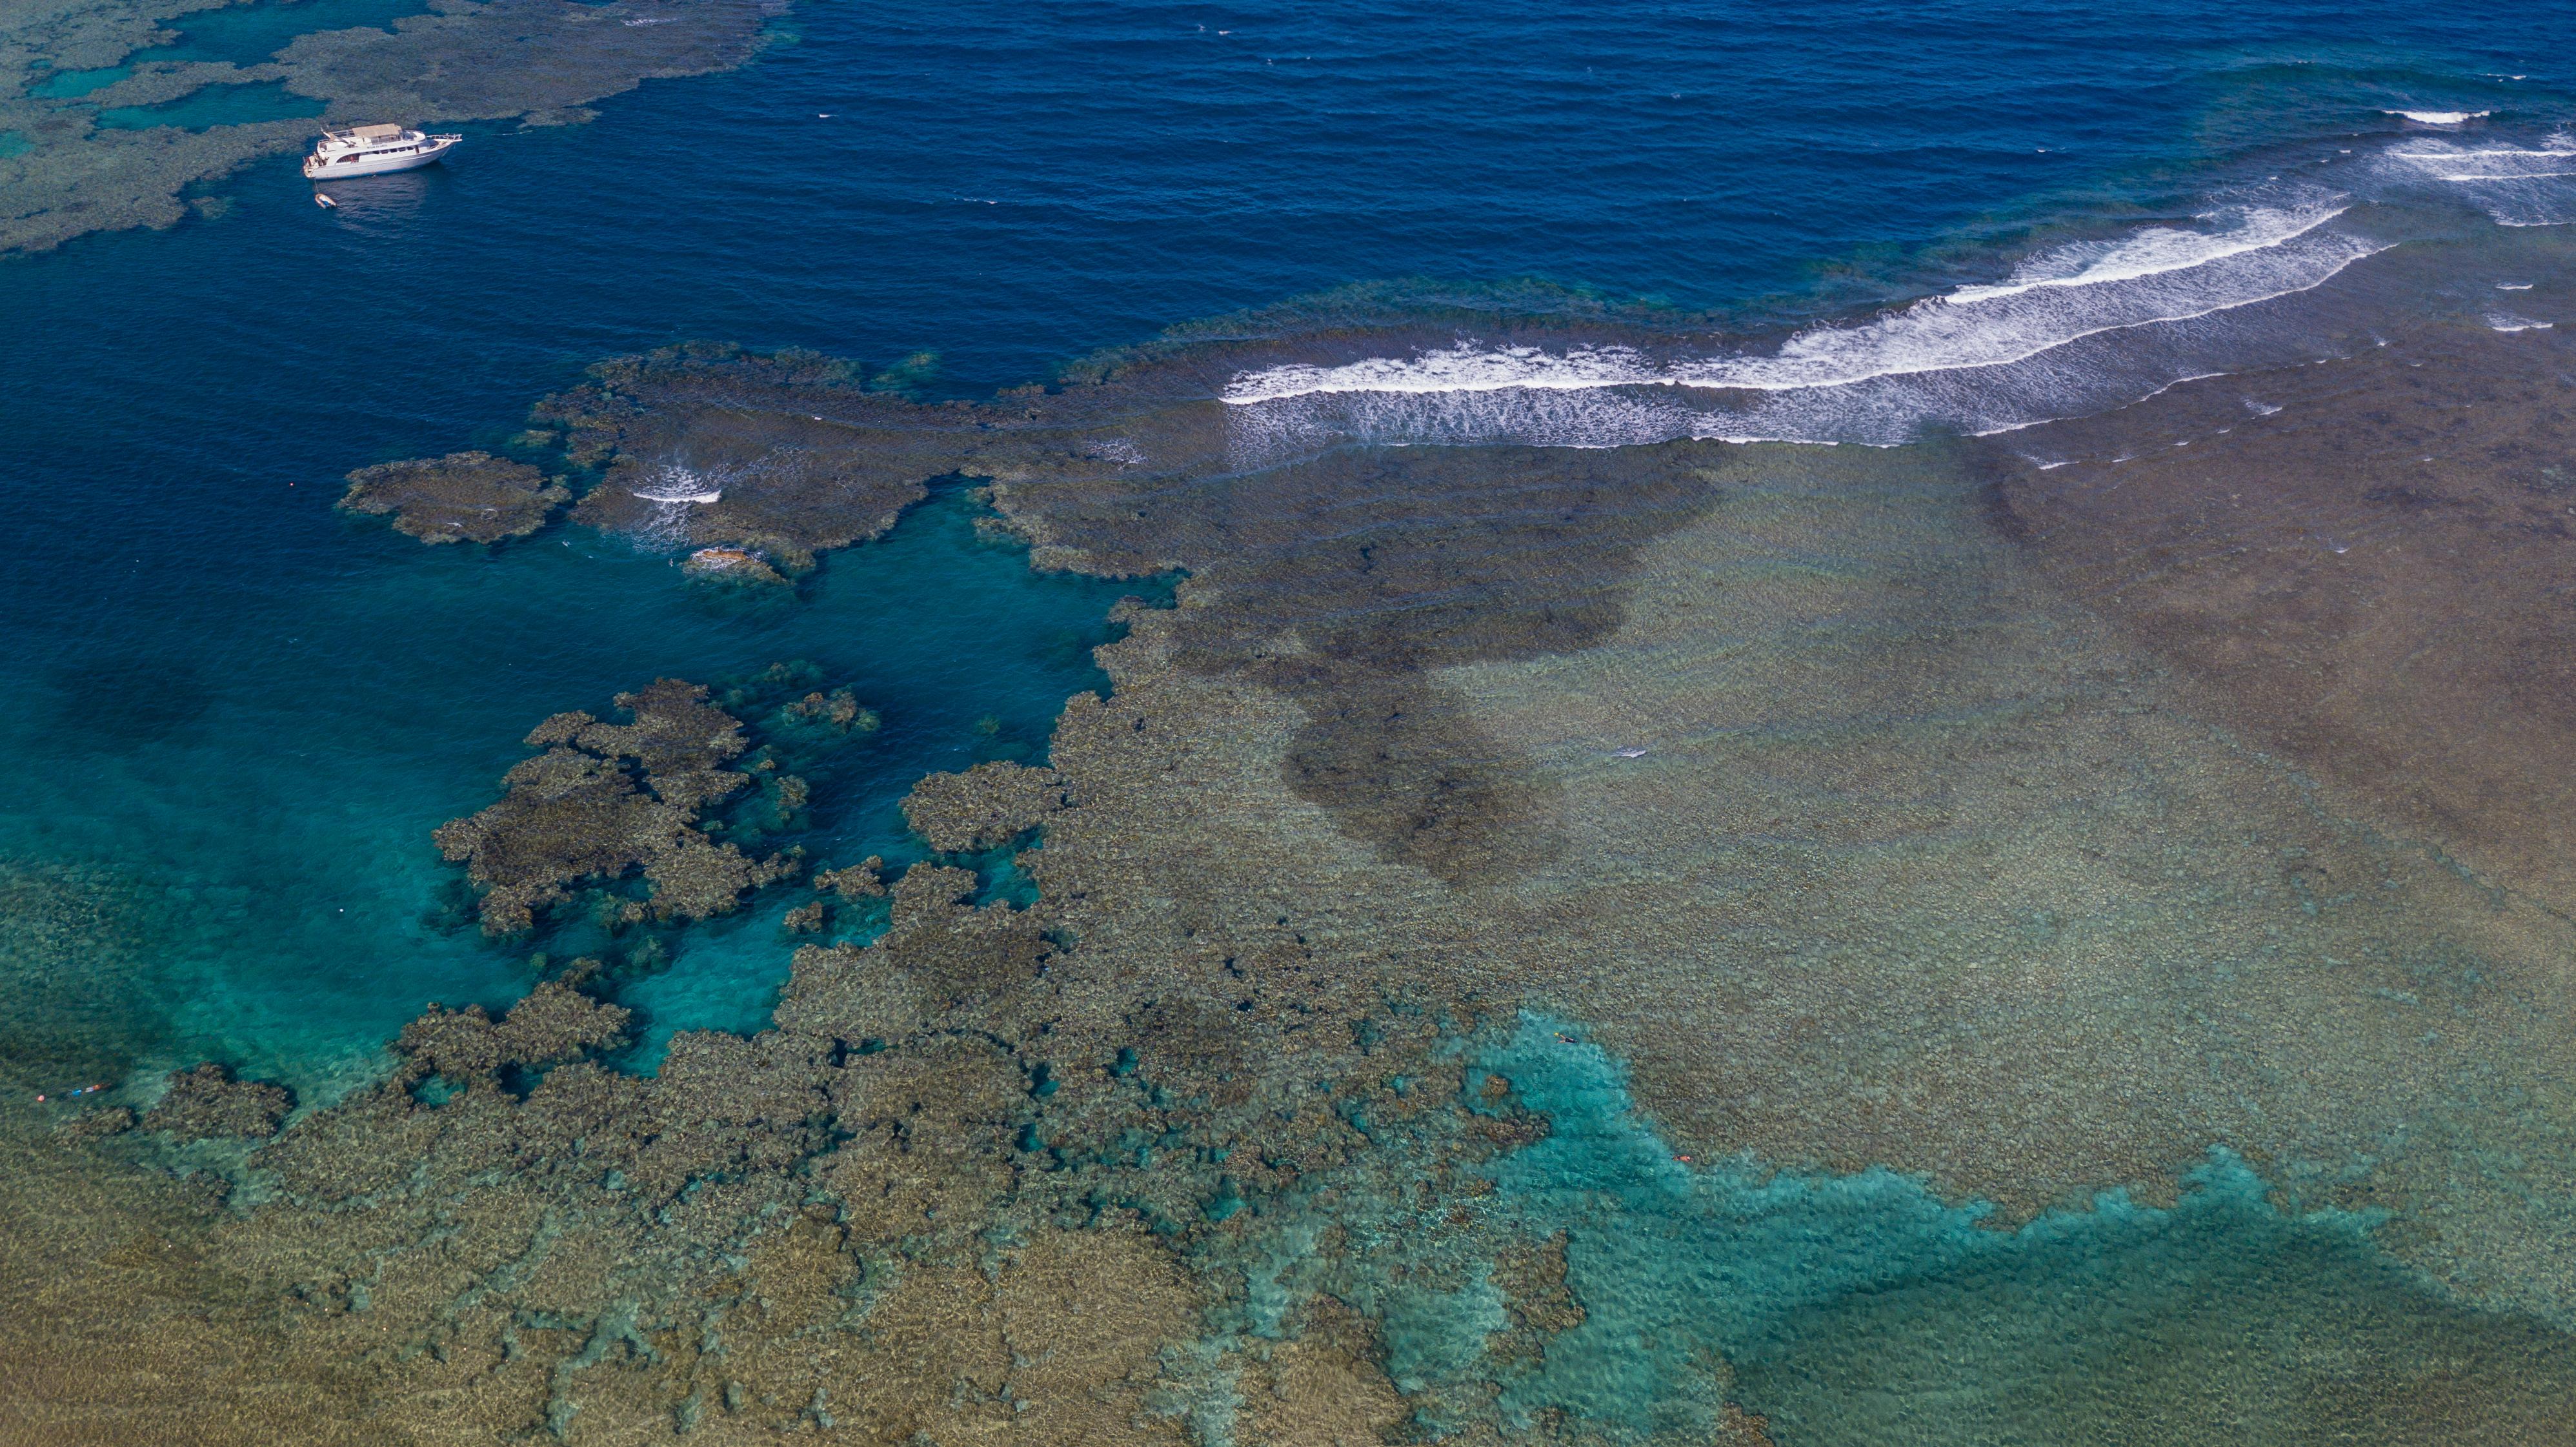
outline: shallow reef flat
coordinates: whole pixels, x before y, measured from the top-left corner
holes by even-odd
[[[13,1093],[61,1098],[65,1092],[114,1084],[161,1035],[146,1000],[153,987],[142,889],[116,872],[35,861],[0,861],[0,986],[14,1005],[0,1020],[0,1078]]]
[[[2209,378],[2117,414],[2042,428],[1997,456],[1999,517],[2056,582],[2197,683],[2252,737],[2294,760],[2344,804],[2436,847],[2463,867],[2563,914],[2576,913],[2576,780],[2564,767],[2576,723],[2576,457],[2567,423],[2572,347],[2554,327],[2503,331],[2481,318],[2406,336],[2344,364],[2245,378]]]
[[[255,158],[298,148],[321,125],[396,119],[415,124],[518,118],[530,125],[588,120],[587,103],[632,89],[643,80],[698,75],[742,65],[761,47],[764,26],[786,9],[782,0],[433,0],[387,29],[368,24],[293,35],[270,57],[253,63],[127,58],[145,47],[173,40],[169,24],[216,7],[199,0],[146,0],[133,4],[16,0],[0,13],[0,135],[17,141],[0,155],[0,251],[48,249],[90,231],[173,225],[188,212],[181,195],[190,183],[225,174]],[[218,87],[278,86],[283,97],[317,103],[318,118],[227,117],[217,124],[133,124],[134,108],[164,107]],[[58,78],[90,73],[98,84],[66,93]]]
[[[928,856],[882,885],[874,863],[814,887],[885,911],[879,932],[794,949],[771,1029],[680,1033],[652,1077],[612,1068],[632,1021],[568,969],[509,1012],[431,1010],[395,1043],[385,1077],[263,1139],[183,1140],[275,1106],[252,1082],[188,1076],[180,1116],[9,1107],[7,1192],[48,1192],[44,1228],[0,1244],[16,1288],[68,1319],[12,1361],[33,1430],[56,1439],[706,1440],[1315,1442],[1814,1443],[2203,1440],[2530,1443],[2576,1441],[2576,1157],[2570,925],[2548,827],[2475,801],[2564,789],[2562,716],[2523,708],[2506,743],[2398,793],[2283,722],[2285,670],[2198,649],[2215,619],[2421,706],[2372,710],[2393,754],[2447,739],[2560,654],[2565,537],[2521,508],[2549,478],[2526,338],[2431,331],[2342,361],[2231,381],[2283,411],[2111,488],[2100,464],[2038,467],[2196,416],[2193,391],[2058,433],[1885,449],[1686,441],[1617,449],[1247,446],[1217,390],[1288,343],[1241,333],[1147,348],[989,403],[917,405],[828,360],[691,347],[613,363],[538,414],[588,488],[572,516],[660,547],[756,547],[794,568],[881,527],[929,477],[968,474],[1039,567],[1185,580],[1098,656],[1115,689],[1068,701],[1043,765],[1001,762],[923,780],[906,807]],[[2288,471],[2393,552],[2362,564],[2383,613],[2447,606],[2442,529],[2489,528],[2481,638],[2447,654],[2315,624],[2251,540],[2171,541],[2235,477]],[[2322,463],[2302,438],[2390,453],[2436,404],[2466,418],[2436,507],[2374,499],[2380,463]],[[569,715],[531,744],[612,762],[634,752]],[[676,740],[716,770],[728,731],[675,695]],[[1308,350],[1382,352],[1407,335],[1356,324]],[[683,467],[723,485],[642,497]],[[2102,529],[2056,527],[2053,510],[2109,509]],[[1001,854],[1037,897],[988,889]]]
[[[353,513],[394,516],[393,527],[430,545],[464,542],[493,543],[538,531],[557,506],[570,499],[570,491],[535,468],[476,450],[436,458],[381,464],[353,472],[340,506]]]

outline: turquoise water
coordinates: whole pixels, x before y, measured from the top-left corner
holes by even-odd
[[[894,804],[922,772],[1041,753],[1065,696],[1105,684],[1090,657],[1118,597],[1157,589],[1032,574],[1015,550],[979,539],[958,486],[785,594],[694,587],[666,556],[565,524],[498,549],[428,548],[330,507],[351,467],[506,442],[532,403],[601,357],[700,336],[820,348],[879,364],[931,350],[930,393],[973,396],[1170,326],[1362,280],[1536,278],[1713,314],[1749,333],[2005,276],[2038,249],[2147,222],[2186,225],[2287,158],[2391,141],[2394,109],[2490,111],[2494,133],[2531,148],[2576,118],[2576,8],[2151,2],[2076,13],[1838,1],[1790,10],[1677,6],[957,7],[899,15],[815,6],[783,23],[785,42],[739,73],[644,85],[582,127],[475,126],[447,165],[351,185],[323,212],[287,156],[202,188],[235,204],[165,232],[104,234],[0,265],[0,628],[0,866],[26,873],[0,1058],[13,1082],[96,1081],[213,1057],[323,1096],[374,1069],[385,1041],[426,1002],[505,1004],[579,937],[484,940],[428,833],[488,803],[534,722],[669,675],[713,683],[801,659],[884,717],[883,729],[812,763],[816,861],[912,855]],[[1503,1406],[1568,1405],[1623,1432],[1704,1425],[1715,1403],[1691,1374],[1703,1347],[1722,1353],[1784,1442],[1943,1440],[1895,1412],[1963,1358],[2003,1390],[1941,1419],[1952,1440],[2041,1440],[2024,1420],[2086,1420],[2048,1384],[2104,1376],[2156,1322],[2202,1322],[2186,1360],[2279,1321],[2360,1320],[2394,1354],[2430,1313],[2351,1217],[2282,1215],[2242,1163],[2214,1158],[2169,1210],[2116,1199],[2010,1231],[1887,1172],[1816,1181],[1678,1161],[1632,1114],[1615,1063],[1537,1023],[1487,1056],[1557,1133],[1495,1167],[1500,1218],[1535,1234],[1574,1221],[1568,1277],[1589,1318]],[[786,969],[785,894],[659,937],[656,958],[616,960],[611,989],[645,1015],[637,1068],[679,1027],[757,1028]],[[1471,1286],[1382,1301],[1395,1375],[1426,1392],[1473,1369],[1496,1299]],[[391,22],[400,0],[313,0],[181,16],[179,43],[137,58],[255,60],[303,31]],[[231,87],[100,123],[204,126],[299,112],[272,87]],[[49,75],[39,94],[76,97],[126,69]],[[1024,898],[1024,882],[988,866],[992,894]],[[1969,1344],[1940,1323],[1996,1323]]]
[[[398,19],[428,13],[429,7],[418,0],[261,0],[257,3],[224,5],[165,21],[164,28],[178,33],[177,41],[136,51],[133,60],[227,63],[246,66],[262,63],[302,34],[363,27],[392,31]]]
[[[2214,1149],[2169,1205],[2147,1206],[2118,1191],[2020,1223],[1999,1222],[1984,1204],[1945,1202],[1921,1180],[1879,1168],[1842,1177],[1773,1173],[1752,1160],[1704,1161],[1677,1154],[1637,1112],[1620,1065],[1562,1020],[1526,1014],[1501,1034],[1460,1043],[1466,1098],[1490,1114],[1487,1080],[1507,1081],[1509,1108],[1545,1114],[1547,1135],[1484,1166],[1489,1196],[1419,1191],[1437,1171],[1405,1124],[1363,1125],[1387,1160],[1314,1178],[1279,1200],[1218,1202],[1211,1215],[1252,1211],[1259,1224],[1213,1254],[1246,1275],[1247,1293],[1213,1313],[1220,1327],[1253,1339],[1286,1335],[1297,1300],[1323,1290],[1382,1322],[1388,1372],[1414,1408],[1414,1428],[1436,1438],[1492,1412],[1523,1430],[1556,1419],[1614,1443],[1707,1439],[1732,1405],[1763,1418],[1773,1441],[1797,1445],[2548,1440],[2576,1381],[2576,1343],[2541,1323],[2453,1306],[2377,1247],[2386,1214],[2288,1207],[2246,1161]],[[1563,1289],[1582,1314],[1532,1354],[1504,1350],[1517,1304],[1501,1258],[1553,1243],[1563,1254]]]
[[[543,934],[523,947],[487,943],[456,906],[454,876],[428,843],[435,826],[489,803],[535,721],[569,707],[609,713],[610,695],[666,675],[713,683],[801,659],[880,714],[884,727],[817,763],[812,831],[792,837],[825,863],[917,855],[892,804],[919,774],[1000,757],[1041,757],[1054,713],[1071,692],[1106,687],[1087,651],[1110,636],[1105,613],[1130,588],[1031,573],[1019,552],[978,539],[965,495],[950,489],[879,544],[837,556],[793,597],[708,589],[622,542],[574,532],[490,553],[426,549],[371,522],[330,522],[321,580],[280,609],[273,575],[233,577],[185,634],[187,649],[57,638],[0,745],[27,764],[0,854],[91,863],[129,880],[149,971],[121,983],[161,1049],[213,1051],[309,1084],[352,1069],[426,1002],[506,1004],[532,979],[524,958],[555,943]],[[757,1025],[786,963],[777,906],[707,925],[671,950],[671,974],[636,993],[658,1037],[684,1024]],[[386,965],[352,968],[351,949],[385,952]],[[139,557],[126,576],[148,588]]]
[[[126,78],[132,71],[131,65],[120,64],[112,67],[84,70],[57,70],[46,75],[44,79],[28,87],[27,94],[40,99],[65,99],[76,98]]]
[[[328,107],[325,101],[290,93],[281,81],[204,87],[179,99],[152,106],[112,107],[99,111],[95,122],[103,129],[137,130],[166,125],[199,132],[217,126],[252,124],[278,120],[317,117]]]

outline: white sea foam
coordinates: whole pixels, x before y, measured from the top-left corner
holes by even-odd
[[[2387,154],[2421,175],[2457,188],[2501,225],[2520,227],[2576,223],[2576,138],[2561,132],[2533,148],[2508,145],[2467,146],[2424,136]]]
[[[2282,359],[2281,329],[2259,315],[2264,304],[2312,290],[2382,244],[2335,225],[2340,200],[2237,209],[2202,229],[2152,226],[2112,240],[2068,244],[2029,258],[2001,282],[1965,287],[1855,325],[1812,327],[1766,353],[1694,354],[1605,345],[1554,350],[1463,341],[1406,357],[1378,357],[1331,366],[1295,365],[1242,374],[1225,391],[1239,453],[1276,456],[1340,437],[1395,443],[1510,441],[1576,446],[1613,446],[1683,437],[1884,444],[1907,441],[1931,424],[1984,435],[2131,400],[2248,358]]]
[[[2116,241],[2073,243],[2026,262],[2004,283],[1964,287],[1858,326],[1815,328],[1795,335],[1769,356],[1696,357],[1658,361],[1628,347],[1578,348],[1552,354],[1533,347],[1488,348],[1468,341],[1408,358],[1376,358],[1330,367],[1292,365],[1240,376],[1223,395],[1237,405],[1324,393],[1439,394],[1512,390],[1591,390],[1638,385],[1773,392],[1845,386],[1883,378],[2013,364],[2100,332],[2186,321],[2315,287],[2378,246],[2354,235],[2318,232],[2344,208],[2330,205],[2291,210],[2251,209],[2213,233],[2153,227]]]
[[[652,478],[644,487],[628,489],[631,496],[654,505],[653,516],[635,529],[638,538],[648,546],[670,548],[686,545],[690,508],[721,501],[724,477],[709,475],[681,464],[667,463],[656,467]]]
[[[1945,296],[1951,304],[1966,304],[2045,287],[2078,287],[2139,278],[2202,266],[2225,257],[2272,247],[2302,235],[2344,213],[2342,205],[2317,205],[2298,209],[2252,208],[2237,215],[2232,226],[2213,233],[2155,226],[2115,240],[2072,244],[2054,249],[2021,264],[2006,283],[1962,287]]]
[[[721,500],[722,492],[720,488],[698,488],[699,479],[682,469],[673,469],[681,474],[683,480],[666,483],[662,490],[631,490],[631,494],[641,500],[659,504],[711,504]]]
[[[2504,314],[2490,314],[2486,319],[2492,330],[2509,333],[2533,330],[2547,330],[2553,327],[2553,323]]]
[[[2383,114],[2397,116],[2419,124],[2434,126],[2460,126],[2471,120],[2484,118],[2490,115],[2489,111],[2466,112],[2460,111],[2398,110],[2383,110]]]
[[[2503,291],[2524,291],[2532,289],[2532,283],[2497,283],[2495,289]]]

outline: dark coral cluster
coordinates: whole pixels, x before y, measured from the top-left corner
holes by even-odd
[[[375,465],[349,473],[349,486],[339,505],[350,512],[393,516],[395,529],[429,544],[468,542],[489,544],[535,532],[573,494],[559,480],[548,478],[537,468],[479,451],[466,451],[432,459],[416,459]]]
[[[225,1067],[211,1063],[171,1075],[164,1098],[141,1116],[142,1129],[165,1132],[184,1139],[229,1138],[265,1138],[274,1135],[294,1105],[292,1095],[283,1087],[269,1083],[236,1079]]]
[[[735,844],[712,841],[703,826],[707,812],[755,784],[754,774],[732,766],[748,745],[736,719],[708,703],[706,687],[666,679],[615,700],[632,721],[607,724],[584,712],[561,713],[539,724],[526,741],[545,752],[510,769],[501,802],[436,830],[435,840],[446,858],[467,864],[470,881],[483,889],[477,907],[487,934],[529,931],[539,911],[568,897],[570,887],[589,881],[612,882],[640,869],[650,899],[627,906],[632,917],[686,920],[730,912],[744,893],[793,874],[800,866],[791,856],[752,859]]]
[[[749,572],[755,567],[802,573],[813,568],[816,553],[883,535],[908,506],[926,497],[925,480],[946,473],[954,439],[935,421],[924,427],[911,403],[868,387],[865,369],[817,354],[788,352],[768,357],[701,343],[601,364],[584,386],[548,399],[536,409],[539,423],[560,429],[568,457],[600,475],[574,512],[580,522],[699,550],[703,570]]]

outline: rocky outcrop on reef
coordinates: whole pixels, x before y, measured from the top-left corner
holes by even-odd
[[[778,584],[786,582],[785,577],[758,555],[740,548],[724,547],[705,547],[692,552],[683,562],[683,570],[694,578],[749,583]]]
[[[743,893],[796,872],[792,857],[749,858],[737,845],[712,841],[701,826],[705,813],[753,784],[753,775],[730,765],[747,747],[735,718],[706,702],[707,688],[667,678],[615,701],[632,721],[614,725],[580,712],[555,715],[533,729],[526,742],[546,751],[516,766],[502,779],[509,793],[497,804],[441,827],[433,837],[446,858],[467,864],[469,880],[484,890],[477,905],[486,933],[501,935],[532,929],[537,911],[568,897],[568,887],[586,881],[611,882],[640,869],[650,898],[626,906],[633,918],[692,919],[731,911]]]
[[[764,44],[764,26],[787,8],[782,0],[441,0],[385,29],[365,24],[301,35],[267,61],[251,65],[143,60],[123,79],[83,96],[50,100],[29,93],[29,81],[46,72],[114,67],[136,49],[169,39],[162,23],[206,6],[203,0],[127,0],[93,5],[42,3],[11,23],[16,45],[0,61],[20,67],[16,85],[0,82],[0,131],[31,142],[25,151],[0,157],[0,251],[47,249],[89,231],[175,224],[188,213],[181,194],[190,183],[224,174],[255,157],[296,149],[312,137],[316,123],[302,119],[205,127],[108,128],[96,124],[97,109],[162,105],[215,85],[281,83],[291,94],[328,101],[325,124],[399,117],[416,124],[519,117],[529,125],[586,121],[589,102],[632,89],[644,79],[696,75],[739,66]]]
[[[393,514],[395,529],[429,544],[461,542],[491,543],[535,532],[572,493],[559,481],[546,478],[539,469],[479,451],[465,451],[441,457],[379,464],[349,473],[349,486],[339,505],[350,512],[374,515]]]
[[[261,1138],[272,1136],[293,1108],[293,1094],[280,1085],[237,1079],[221,1065],[205,1064],[170,1076],[164,1097],[142,1116],[140,1124],[144,1130],[165,1132],[182,1139]]]

